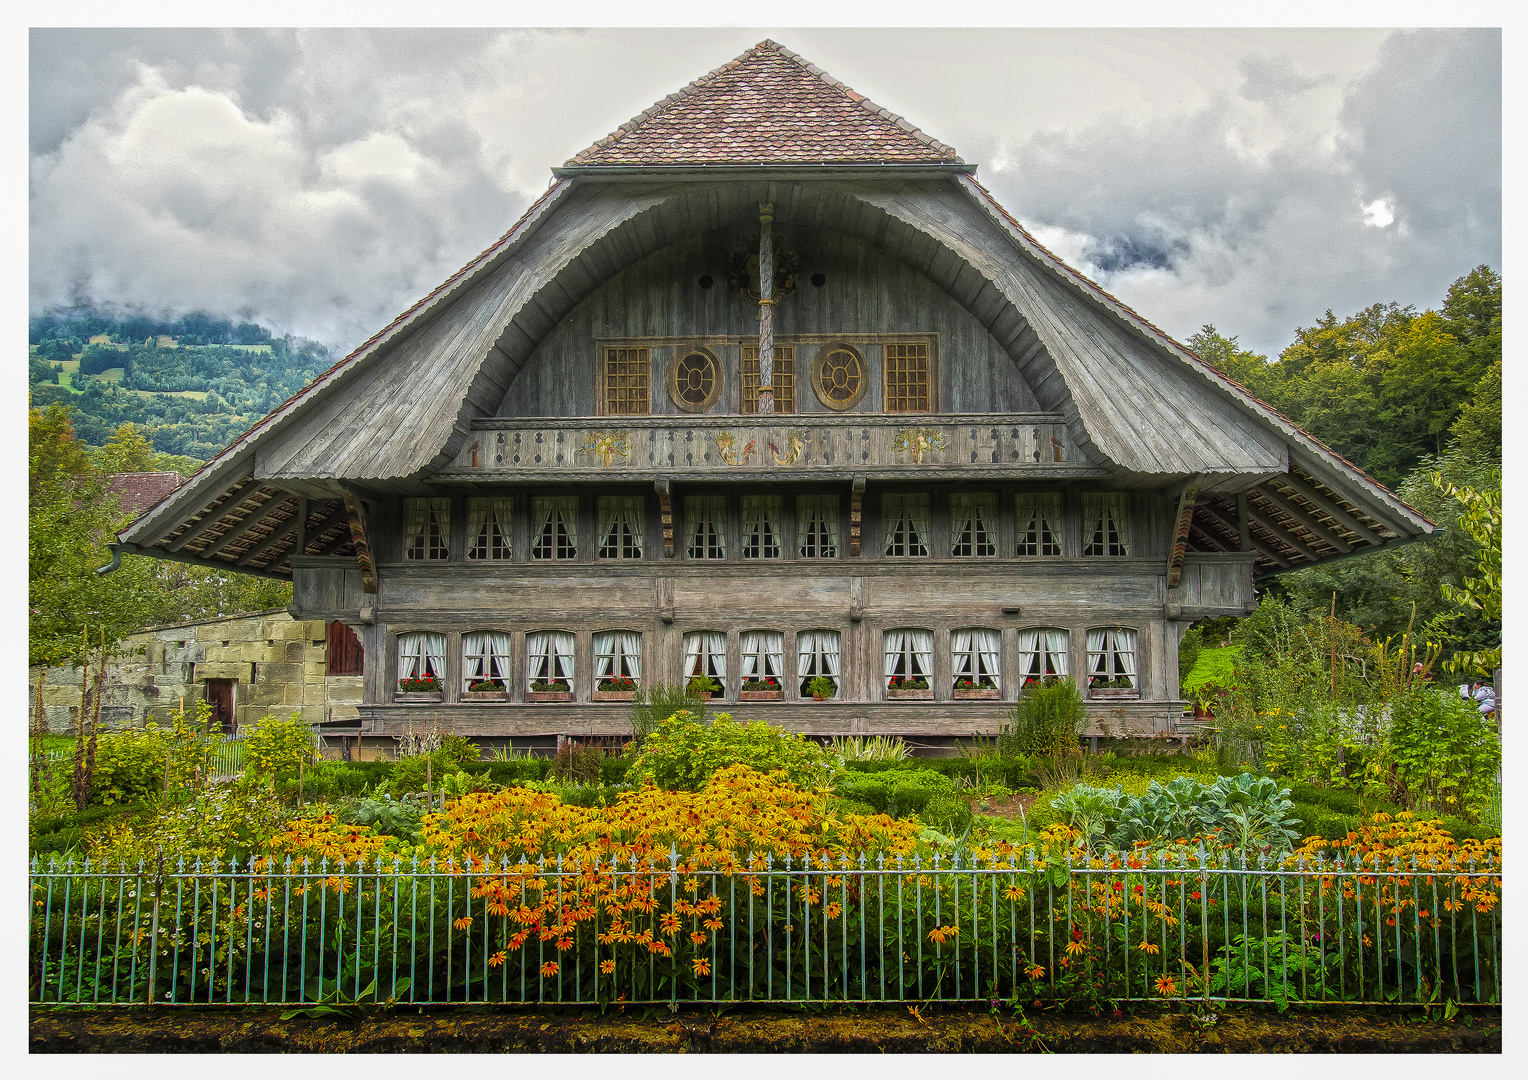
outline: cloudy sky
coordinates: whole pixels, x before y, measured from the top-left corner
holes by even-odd
[[[245,317],[348,351],[502,234],[550,180],[549,170],[668,93],[770,36],[980,164],[978,176],[1039,239],[1180,340],[1208,322],[1259,351],[1275,353],[1329,308],[1343,316],[1377,301],[1437,306],[1449,283],[1480,263],[1502,266],[1502,35],[1496,30],[862,30],[729,28],[700,30],[33,30],[30,35],[30,309],[82,299],[157,312],[199,309]]]

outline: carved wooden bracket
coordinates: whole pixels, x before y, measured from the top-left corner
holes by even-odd
[[[862,522],[863,498],[867,481],[863,478],[854,478],[851,485],[850,521],[849,526],[849,557],[856,557],[860,556]]]
[[[377,582],[373,552],[370,544],[363,505],[358,497],[352,492],[347,490],[344,497],[349,525],[362,580],[363,590],[366,594],[373,595],[377,594]]]
[[[1189,528],[1196,502],[1199,489],[1197,483],[1185,487],[1180,496],[1172,543],[1170,550],[1167,569],[1167,585],[1169,590],[1177,590],[1181,579],[1182,568],[1187,546]]]
[[[672,500],[668,479],[661,479],[654,482],[660,505],[660,516],[665,558],[675,558],[675,551]]]

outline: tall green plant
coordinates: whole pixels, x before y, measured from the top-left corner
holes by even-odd
[[[1477,820],[1492,794],[1501,765],[1501,743],[1490,721],[1480,715],[1473,701],[1462,699],[1454,690],[1420,686],[1393,705],[1390,750],[1395,766],[1395,778],[1404,789],[1405,800],[1414,808],[1432,809]]]
[[[709,723],[712,715],[709,696],[691,696],[685,684],[655,683],[638,689],[631,702],[629,714],[633,729],[633,737],[629,752],[635,755],[663,720],[683,711],[703,723]]]
[[[1026,754],[1065,756],[1078,753],[1078,735],[1087,717],[1086,709],[1076,685],[1070,678],[1045,679],[1041,684],[1024,690],[1009,712],[1008,719],[998,735],[998,749],[1001,756],[1010,757]]]

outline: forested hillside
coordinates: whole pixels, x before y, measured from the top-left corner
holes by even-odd
[[[149,437],[156,451],[205,461],[332,363],[328,350],[318,343],[291,337],[276,337],[263,327],[199,313],[171,319],[113,315],[88,307],[44,314],[31,320],[29,367],[32,405],[68,404],[76,435],[88,445],[102,447],[121,424],[130,423]]]

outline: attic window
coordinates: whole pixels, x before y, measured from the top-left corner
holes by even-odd
[[[712,407],[720,395],[722,386],[721,370],[716,358],[709,350],[699,347],[676,349],[669,365],[669,394],[674,404],[683,411],[695,413],[704,412]]]
[[[774,351],[772,383],[774,394],[774,412],[790,414],[795,412],[794,348],[790,346],[775,346]],[[741,387],[742,391],[741,412],[747,414],[756,414],[758,409],[759,366],[758,357],[758,346],[742,346],[741,353]]]
[[[404,557],[408,560],[443,560],[449,558],[449,520],[450,500],[446,498],[423,499],[409,498],[403,500],[404,520]]]
[[[1127,495],[1120,493],[1089,493],[1082,495],[1084,556],[1128,556],[1130,552],[1130,526]]]
[[[851,408],[863,397],[868,383],[864,362],[858,350],[847,344],[840,343],[824,347],[818,352],[812,377],[812,388],[823,405],[832,410],[841,411]]]
[[[647,415],[650,411],[650,391],[649,376],[650,364],[649,349],[644,348],[606,348],[605,353],[603,398],[605,415]]]
[[[886,412],[926,412],[930,410],[929,375],[929,346],[925,343],[887,343],[883,348],[884,376],[884,408]]]

